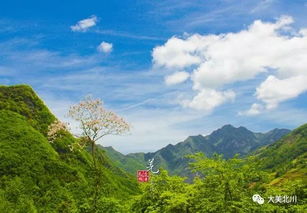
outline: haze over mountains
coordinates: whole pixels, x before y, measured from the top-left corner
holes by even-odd
[[[163,148],[155,152],[145,153],[135,153],[124,155],[118,152],[111,147],[107,147],[103,148],[111,159],[120,167],[133,174],[139,169],[145,169],[148,160],[154,158],[157,166],[168,170],[170,174],[187,175],[188,171],[188,164],[189,160],[185,157],[187,155],[201,152],[210,157],[215,153],[223,155],[226,159],[231,158],[236,154],[244,156],[254,151],[260,147],[271,144],[290,132],[288,129],[274,129],[266,133],[255,133],[244,127],[239,127],[237,128],[228,124],[206,136],[199,135],[197,136],[190,136],[185,140],[175,145],[170,144]]]

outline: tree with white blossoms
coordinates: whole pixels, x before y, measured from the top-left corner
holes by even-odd
[[[47,135],[48,141],[51,143],[55,143],[56,139],[62,137],[65,132],[69,132],[70,128],[69,127],[69,123],[60,122],[62,121],[56,119],[54,122],[49,125]],[[68,147],[70,151],[79,150],[83,149],[87,144],[87,142],[81,138],[78,141],[68,145]]]
[[[95,174],[94,197],[94,209],[96,209],[96,204],[98,197],[98,180],[99,176],[96,164],[96,145],[97,141],[105,136],[110,135],[121,135],[130,130],[129,124],[122,118],[117,115],[113,112],[108,110],[103,106],[103,102],[99,99],[94,99],[90,96],[86,96],[83,100],[76,104],[70,107],[68,114],[71,118],[78,122],[81,132],[78,142],[69,145],[70,151],[78,150],[82,149],[88,146],[90,146],[93,162],[93,166]],[[61,131],[68,131],[68,128],[66,124],[57,120],[49,126],[48,137],[49,140],[52,144],[56,138],[60,136]]]
[[[53,123],[49,125],[47,134],[48,140],[51,143],[55,143],[53,142],[57,139],[55,138],[61,137],[61,134],[69,130],[68,125],[67,123],[64,123],[56,119]]]
[[[96,205],[98,197],[99,180],[99,176],[98,171],[96,165],[96,142],[101,139],[105,136],[110,135],[120,135],[130,130],[130,127],[128,123],[124,121],[125,120],[114,113],[114,112],[106,110],[103,103],[100,99],[94,99],[90,96],[86,96],[82,101],[77,104],[70,107],[68,116],[72,118],[79,123],[79,126],[81,130],[81,139],[80,141],[84,143],[84,140],[91,148],[91,153],[92,155],[95,174],[94,197],[94,203],[93,208],[96,209]]]
[[[96,166],[95,157],[96,151],[95,146],[97,141],[107,135],[120,135],[130,130],[130,127],[128,123],[124,121],[125,120],[114,113],[114,112],[106,110],[103,105],[103,102],[99,99],[94,99],[90,96],[86,96],[82,101],[77,104],[70,107],[68,115],[72,118],[79,123],[79,125],[83,139],[87,140],[91,148],[92,157],[93,157],[94,166]]]

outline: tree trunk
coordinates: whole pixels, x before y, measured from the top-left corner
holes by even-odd
[[[91,152],[93,160],[93,164],[95,171],[96,169],[96,155],[95,150],[96,152],[95,147],[95,142],[91,140]]]
[[[91,152],[93,160],[94,179],[94,189],[93,206],[94,212],[96,212],[97,208],[98,192],[98,178],[99,178],[98,176],[96,162],[96,157],[95,142],[91,140]]]

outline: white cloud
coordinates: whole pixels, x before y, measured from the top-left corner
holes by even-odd
[[[154,63],[158,65],[165,66],[169,68],[177,67],[179,68],[183,68],[194,64],[198,64],[201,63],[201,59],[199,55],[192,53],[197,49],[197,45],[201,43],[199,40],[200,36],[195,35],[191,37],[186,40],[178,39],[180,38],[173,37],[167,41],[165,45],[154,48],[153,52],[152,54]]]
[[[77,33],[77,31],[84,32],[86,31],[91,27],[95,26],[98,20],[96,16],[93,16],[89,17],[89,18],[78,21],[78,23],[70,27],[72,31],[76,31]]]
[[[261,84],[256,90],[256,95],[258,99],[263,101],[266,105],[267,110],[268,109],[272,109],[277,107],[279,103],[289,99],[294,98],[301,94],[302,93],[307,91],[307,75],[305,74],[306,75],[301,75],[295,76],[288,78],[283,79],[279,79],[274,76],[270,76],[263,82]],[[306,68],[306,73],[307,71],[307,66]]]
[[[181,83],[187,80],[189,77],[190,76],[188,72],[176,72],[171,75],[166,76],[165,79],[165,83],[168,85],[173,85]]]
[[[208,112],[210,112],[216,107],[224,103],[229,101],[233,101],[235,97],[235,93],[234,92],[229,90],[221,92],[213,89],[203,89],[191,100],[184,100],[182,103],[183,106],[188,107],[199,110],[204,110]]]
[[[248,110],[241,112],[237,113],[240,115],[246,115],[250,116],[249,115],[251,116],[260,114],[264,109],[263,105],[256,103],[252,104],[252,105],[249,110]]]
[[[307,29],[302,29],[296,30],[291,27],[293,21],[292,17],[286,16],[282,16],[274,22],[265,22],[258,20],[254,21],[248,28],[235,33],[230,33],[215,35],[203,35],[195,34],[184,38],[172,37],[163,45],[153,49],[153,63],[159,67],[164,67],[168,69],[183,69],[187,72],[191,71],[191,79],[193,83],[193,90],[198,93],[189,103],[185,103],[185,105],[196,109],[207,110],[218,106],[226,102],[230,98],[219,98],[219,102],[214,98],[208,98],[208,90],[210,94],[223,94],[223,89],[228,85],[253,79],[260,73],[270,73],[271,75],[257,88],[255,88],[255,96],[261,104],[265,104],[265,109],[272,109],[282,102],[295,97],[306,91],[304,84],[307,74]],[[254,106],[250,114],[257,112]],[[207,97],[205,102],[203,99],[205,93]]]
[[[111,43],[105,42],[101,42],[99,46],[97,48],[98,51],[101,52],[106,53],[110,53],[113,49],[113,44]]]

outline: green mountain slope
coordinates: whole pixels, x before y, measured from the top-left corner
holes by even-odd
[[[55,118],[48,109],[43,102],[37,95],[30,86],[24,85],[18,85],[16,86],[0,86],[0,110],[4,109],[12,111],[17,113],[25,117],[30,125],[39,131],[43,134],[47,134],[47,129],[49,125]]]
[[[274,173],[276,179],[271,183],[275,184],[283,182],[284,180],[295,179],[299,179],[307,176],[307,124],[305,124],[294,130],[289,134],[280,140],[268,146],[262,148],[256,151],[255,156],[260,168],[270,171]]]
[[[105,152],[115,165],[124,170],[125,170],[131,174],[135,175],[137,170],[145,169],[146,167],[146,162],[144,158],[144,154],[142,153],[135,153],[132,155],[125,155],[117,151],[112,147],[103,147],[99,145],[100,149],[105,151]]]
[[[20,86],[0,87],[0,212],[89,212],[91,208],[91,199],[93,191],[93,179],[92,160],[90,155],[86,150],[71,152],[67,146],[76,140],[73,136],[68,133],[51,144],[47,141],[46,134],[48,126],[55,118],[44,104],[30,87],[21,85]],[[127,199],[138,192],[138,186],[133,176],[128,174],[113,164],[106,156],[102,150],[97,153],[100,175],[99,179],[101,187],[99,188],[102,199],[99,203],[103,203],[108,198],[114,207],[116,203],[113,199],[119,199],[123,200]]]
[[[0,115],[0,180],[2,192],[5,200],[13,209],[16,204],[21,206],[23,202],[32,207],[41,207],[41,210],[50,211],[56,206],[61,210],[61,206],[67,205],[67,209],[73,208],[77,205],[73,199],[74,193],[69,192],[72,187],[77,187],[78,192],[83,190],[78,188],[80,186],[86,187],[88,184],[83,175],[75,168],[61,161],[58,154],[48,142],[44,136],[28,124],[26,120],[21,116],[13,112],[1,110]],[[86,198],[85,194],[81,194],[79,198]],[[52,204],[48,200],[53,200]]]
[[[120,167],[134,174],[138,169],[142,169],[149,159],[154,158],[156,163],[158,166],[167,170],[172,174],[184,176],[189,175],[188,165],[189,161],[185,156],[199,152],[201,152],[210,157],[215,153],[222,154],[227,159],[232,157],[236,154],[244,156],[252,152],[258,148],[272,143],[290,132],[290,130],[284,129],[275,129],[266,133],[255,133],[243,127],[236,128],[231,125],[226,125],[221,128],[213,132],[207,136],[197,135],[199,136],[189,136],[186,140],[175,145],[169,145],[153,153],[139,153],[123,155],[112,148],[106,148],[105,150],[107,154],[112,160],[117,162]]]

